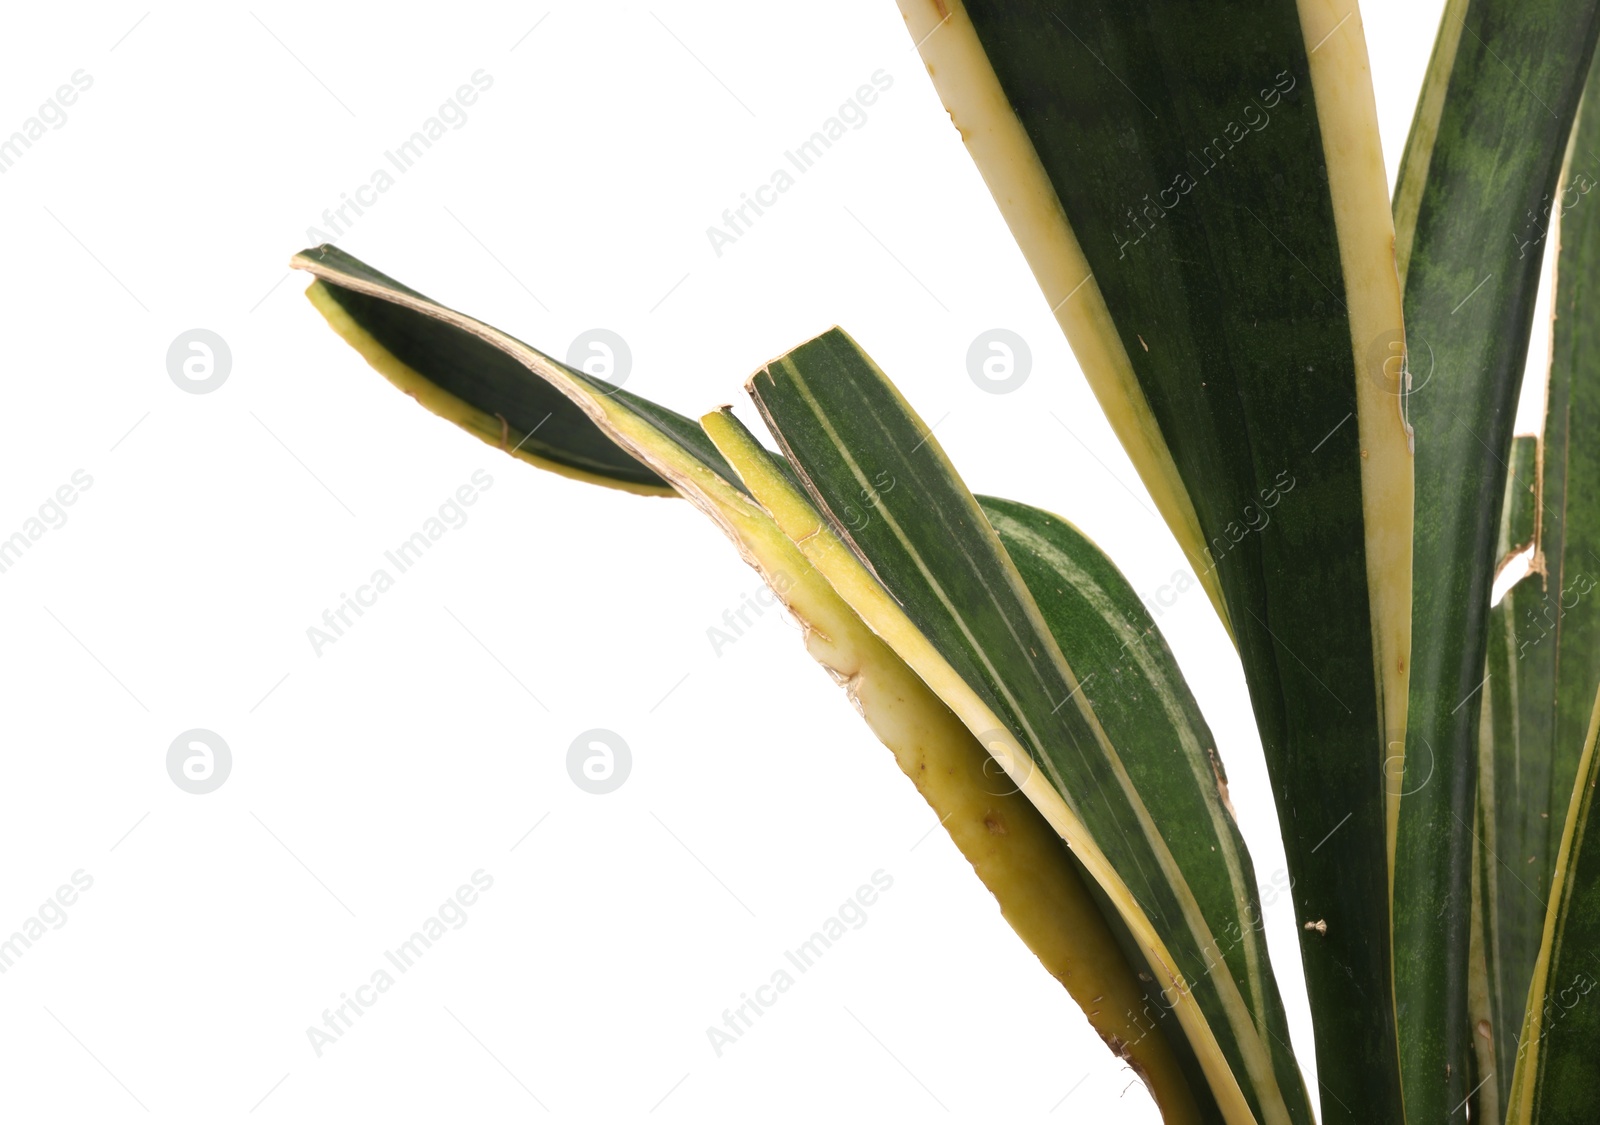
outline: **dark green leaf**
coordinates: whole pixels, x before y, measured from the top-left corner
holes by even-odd
[[[1565,1014],[1563,973],[1600,953],[1600,934],[1584,928],[1557,899],[1562,878],[1582,884],[1582,875],[1557,866],[1564,831],[1574,831],[1572,863],[1583,861],[1583,824],[1570,829],[1567,821],[1600,678],[1600,404],[1600,211],[1587,195],[1600,180],[1600,85],[1593,68],[1567,155],[1563,194],[1552,204],[1550,220],[1560,224],[1553,299],[1555,309],[1545,425],[1541,439],[1515,438],[1499,550],[1502,558],[1522,547],[1531,551],[1531,570],[1490,613],[1488,683],[1499,688],[1485,700],[1479,744],[1484,747],[1478,793],[1485,814],[1480,850],[1492,851],[1499,862],[1479,862],[1488,912],[1493,1030],[1502,1102],[1511,1101],[1512,1068],[1521,1064],[1538,1073],[1536,1098],[1515,1100],[1515,1112],[1536,1111],[1531,1120],[1568,1120],[1576,1104],[1567,1086],[1586,1065]],[[1545,1012],[1531,1042],[1523,1037],[1529,1006]],[[1547,975],[1534,980],[1546,941],[1557,944]]]
[[[1144,1080],[1169,1124],[1200,1125],[1223,1121],[1182,1034],[1151,1014],[1166,1012],[1154,987],[1132,965],[1143,963],[1125,927],[1095,896],[1081,866],[1043,816],[1004,778],[982,745],[901,659],[871,631],[746,494],[699,424],[583,375],[482,323],[435,304],[331,246],[298,255],[294,263],[317,274],[311,300],[332,325],[370,364],[428,408],[489,442],[554,472],[634,491],[681,494],[714,519],[805,628],[807,649],[847,691],[858,711],[932,807],[942,826],[996,898],[1007,921],[1078,1004],[1111,1050]],[[792,479],[779,460],[757,447],[753,460],[783,482]]]
[[[1410,639],[1411,453],[1399,399],[1403,339],[1388,201],[1359,11],[1347,6],[1269,2],[1056,3],[1049,0],[900,0],[936,86],[1012,228],[1108,417],[1238,642],[1278,805],[1301,930],[1301,950],[1315,1019],[1324,1122],[1400,1121],[1402,1115],[1388,932],[1392,824],[1398,801],[1385,794],[1384,763],[1403,746]]]
[[[930,433],[856,343],[837,328],[772,362],[751,381],[751,392],[808,493],[882,589],[857,597],[865,581],[850,585],[808,549],[817,532],[776,519],[864,618],[985,741],[995,756],[1074,849],[1138,938],[1157,978],[1163,981],[1227,1120],[1312,1121],[1302,1080],[1286,1047],[1287,1034],[1259,935],[1259,910],[1243,847],[1219,794],[1223,775],[1181,680],[1140,642],[1140,630],[1112,625],[1108,615],[1139,603],[1107,562],[1059,521],[1020,507],[996,508],[1040,591],[1078,591],[1052,598],[1048,614]],[[1061,647],[1064,640],[1091,662],[1075,671]],[[773,498],[746,476],[758,499],[772,511]]]
[[[1507,1118],[1509,1125],[1587,1125],[1593,1121],[1600,1096],[1600,996],[1592,996],[1600,975],[1600,838],[1600,826],[1594,818],[1595,788],[1600,779],[1600,759],[1595,756],[1596,732],[1600,722],[1600,699],[1597,695],[1592,712],[1558,852],[1539,957],[1534,970]]]
[[[1396,988],[1401,1020],[1407,1111],[1417,1121],[1464,1120],[1469,1024],[1466,1002],[1472,805],[1475,788],[1477,705],[1472,701],[1485,673],[1486,620],[1509,450],[1552,197],[1595,40],[1598,8],[1592,0],[1455,0],[1445,14],[1403,164],[1395,205],[1398,260],[1405,284],[1405,317],[1411,352],[1410,419],[1417,433],[1413,635],[1429,641],[1416,649],[1411,682],[1406,798],[1402,801],[1395,889]]]
[[[1561,833],[1563,800],[1551,801],[1550,774],[1551,645],[1541,644],[1540,619],[1529,603],[1544,600],[1540,580],[1537,575],[1513,588],[1491,612],[1478,741],[1480,757],[1476,871],[1481,899],[1479,923],[1483,947],[1487,1010],[1470,1011],[1468,1024],[1475,1035],[1489,1034],[1495,1065],[1489,1067],[1499,1107],[1507,1104],[1529,984],[1541,939],[1555,848],[1546,849],[1546,838]],[[1509,559],[1521,549],[1531,549],[1538,499],[1535,490],[1538,439],[1529,436],[1516,439],[1513,448],[1497,557]]]

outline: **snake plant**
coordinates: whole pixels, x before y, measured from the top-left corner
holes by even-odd
[[[1590,841],[1600,700],[1600,205],[1584,199],[1600,172],[1600,81],[1591,72],[1600,0],[1448,0],[1392,200],[1388,191],[1362,22],[1352,0],[898,0],[913,43],[1035,277],[1099,402],[1235,645],[1247,681],[1284,840],[1315,1038],[1318,1091],[1304,1082],[1265,945],[1256,877],[1230,803],[1219,750],[1161,633],[1118,567],[1067,520],[1019,501],[972,495],[927,425],[847,332],[834,328],[766,364],[745,385],[772,440],[765,444],[725,408],[694,419],[642,399],[419,294],[330,245],[297,254],[315,308],[368,363],[423,405],[518,459],[583,482],[687,501],[720,528],[804,627],[805,640],[932,808],[1024,942],[1076,1000],[1107,1045],[1143,1079],[1167,1122],[1595,1122],[1600,1110],[1600,843]],[[1513,427],[1547,241],[1556,306],[1543,433],[1514,438]]]

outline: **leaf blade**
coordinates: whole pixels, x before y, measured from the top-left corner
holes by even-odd
[[[1301,947],[1316,1024],[1324,1121],[1398,1120],[1403,1115],[1387,921],[1399,803],[1382,782],[1387,761],[1404,745],[1411,630],[1411,452],[1399,397],[1404,338],[1386,186],[1359,13],[1321,2],[1252,4],[1248,36],[1235,33],[1238,12],[1228,4],[1087,5],[899,0],[938,91],[1018,241],[1104,410],[1239,646],[1275,788],[1300,922],[1337,921],[1323,932],[1301,930]],[[1261,500],[1285,478],[1303,483],[1264,535]]]
[[[429,409],[490,444],[557,474],[649,495],[675,495],[668,483],[606,437],[581,409],[543,380],[527,378],[527,370],[514,356],[463,327],[451,325],[381,296],[385,291],[434,307],[433,302],[330,245],[302,251],[290,264],[320,278],[306,294],[333,329],[391,383]]]
[[[1240,985],[1257,1026],[1264,1029],[1275,1072],[1300,1100],[1307,1097],[1287,1035],[1287,1021],[1267,951],[1254,867],[1237,825],[1218,748],[1166,641],[1135,590],[1107,556],[1064,519],[1014,501],[978,496],[980,506],[1045,617],[1050,632],[1078,669],[1099,669],[1082,679],[1082,693],[1113,744],[1125,748],[1129,777],[1150,804],[1152,816],[1170,842],[1184,876],[1195,888],[1213,933],[1221,933],[1217,971],[1227,971]],[[1223,916],[1222,903],[1231,903],[1234,910]]]
[[[1597,694],[1562,834],[1539,957],[1534,970],[1508,1115],[1509,1125],[1568,1125],[1591,1120],[1600,1094],[1600,1064],[1593,1047],[1600,1036],[1600,1005],[1580,1002],[1596,985],[1592,970],[1600,944],[1600,847],[1592,834],[1595,786],[1600,782],[1595,746],[1600,724],[1600,698]]]
[[[1493,900],[1497,991],[1493,1024],[1501,1077],[1539,1067],[1547,1047],[1537,1026],[1531,1048],[1518,1038],[1530,1018],[1565,1025],[1565,1005],[1554,997],[1566,984],[1557,955],[1547,950],[1552,914],[1563,911],[1557,884],[1583,877],[1560,869],[1563,839],[1576,830],[1573,862],[1581,864],[1582,826],[1567,821],[1592,719],[1591,703],[1600,689],[1600,606],[1594,593],[1600,560],[1600,323],[1595,314],[1595,292],[1600,283],[1600,217],[1585,196],[1597,181],[1571,172],[1591,162],[1600,138],[1600,87],[1594,64],[1568,148],[1562,181],[1570,186],[1551,211],[1560,233],[1554,267],[1554,323],[1543,435],[1514,439],[1498,548],[1502,557],[1521,548],[1532,552],[1531,569],[1490,612],[1489,671],[1504,677],[1505,686],[1485,702],[1480,738],[1489,748],[1479,780],[1480,802],[1494,809],[1492,846],[1510,862],[1483,869],[1499,879],[1499,895]],[[1562,912],[1554,934],[1567,956],[1600,951],[1600,933],[1585,933]],[[1508,1086],[1503,1080],[1503,1097],[1519,1113],[1530,1109]],[[1552,1068],[1575,1074],[1572,1061],[1561,1057]],[[1558,975],[1534,979],[1541,963]]]
[[[1220,956],[1214,927],[1145,801],[1131,777],[1123,748],[1113,745],[1016,566],[924,425],[855,343],[836,328],[768,365],[750,383],[751,394],[794,466],[798,478],[840,538],[832,556],[849,549],[860,575],[846,581],[832,561],[806,551],[844,597],[973,729],[1005,732],[989,749],[1069,843],[1139,938],[1154,973],[1170,982],[1175,1006],[1228,1120],[1310,1120],[1304,1087],[1291,1063],[1284,1075],[1261,1027],[1271,1023],[1271,1012],[1253,1012],[1231,972],[1211,973]],[[761,501],[803,550],[823,538],[802,512],[797,522],[786,522],[781,499],[745,476]],[[885,468],[867,469],[855,451]],[[858,492],[871,514],[856,509]]]
[[[868,628],[745,493],[701,428],[691,421],[637,397],[609,390],[501,333],[441,306],[337,250],[324,248],[297,256],[295,264],[319,277],[309,291],[319,312],[368,362],[421,404],[493,445],[559,474],[649,494],[684,495],[715,521],[804,627],[807,651],[841,684],[872,730],[938,816],[941,825],[996,899],[1009,925],[1076,1002],[1109,1048],[1140,1075],[1169,1123],[1198,1125],[1222,1120],[1204,1088],[1191,1080],[1182,1042],[1165,1033],[1152,1036],[1139,1016],[1155,1003],[1125,955],[1126,936],[1108,922],[1070,851],[1026,798],[994,783],[993,762],[984,747],[910,669]],[[511,449],[489,418],[514,431],[528,423],[531,401],[546,458]],[[634,487],[641,472],[662,483],[659,490]],[[592,440],[596,433],[612,446],[595,457]],[[782,479],[786,471],[763,452],[759,458]]]
[[[1404,785],[1396,876],[1396,986],[1404,1018],[1407,1109],[1424,1120],[1463,1120],[1470,1035],[1467,1005],[1473,798],[1477,788],[1477,693],[1484,679],[1489,597],[1516,405],[1538,285],[1541,231],[1520,226],[1555,185],[1597,33],[1597,6],[1587,0],[1476,0],[1447,6],[1396,192],[1396,231],[1415,381],[1406,401],[1418,437],[1413,629],[1432,640],[1413,655],[1407,755],[1432,765],[1427,784],[1416,769]]]

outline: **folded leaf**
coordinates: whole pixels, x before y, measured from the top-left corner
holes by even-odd
[[[1417,650],[1411,680],[1410,723],[1395,886],[1396,987],[1402,1021],[1407,1111],[1416,1121],[1464,1120],[1469,1021],[1466,1003],[1472,806],[1476,777],[1476,694],[1485,674],[1486,619],[1512,430],[1557,178],[1600,24],[1594,0],[1454,0],[1447,6],[1404,158],[1395,201],[1396,253],[1405,285],[1405,316],[1412,356],[1408,416],[1417,433],[1413,632],[1430,640]]]
[[[1061,4],[1045,0],[899,0],[935,86],[1019,243],[1107,416],[1238,643],[1277,801],[1290,871],[1317,1039],[1323,1122],[1402,1120],[1388,925],[1397,796],[1385,794],[1384,766],[1403,751],[1410,642],[1411,454],[1399,397],[1404,346],[1388,199],[1360,14],[1354,6],[1313,0]]]
[[[417,315],[417,309],[443,309],[330,244],[300,252],[290,265],[308,270],[324,281],[309,288],[308,296],[333,328],[385,377],[428,408],[486,441],[534,464],[566,476],[647,494],[674,495],[668,482],[609,438],[584,409],[544,379],[529,379],[525,364],[474,328]],[[595,395],[624,394],[624,401],[641,402],[601,381],[563,367],[569,378]],[[672,431],[686,434],[689,420],[680,418]],[[406,298],[404,304],[380,294]]]
[[[337,332],[385,377],[435,412],[491,443],[551,471],[628,490],[685,496],[715,520],[803,626],[808,652],[829,671],[937,814],[941,824],[999,902],[1006,920],[1079,1005],[1109,1048],[1143,1079],[1168,1123],[1222,1122],[1183,1038],[1151,1016],[1165,1009],[1126,957],[1126,930],[1107,921],[1072,854],[1034,806],[1002,777],[981,743],[843,601],[762,510],[752,503],[697,423],[583,375],[483,324],[432,302],[333,247],[323,247],[297,255],[294,264],[318,276],[307,294]],[[787,471],[763,452],[760,456],[781,479]]]
[[[1072,848],[1138,939],[1229,1121],[1312,1121],[1257,931],[1260,917],[1242,845],[1220,799],[1221,772],[1189,723],[1175,668],[1151,681],[1126,633],[1106,636],[1109,563],[1060,522],[1017,506],[997,512],[1052,606],[1047,616],[975,499],[967,492],[929,431],[854,341],[836,328],[767,365],[749,388],[802,485],[840,538],[830,537],[788,483],[759,457],[743,456],[715,431],[714,437],[754,494],[843,597],[968,725]],[[1062,653],[1062,639],[1095,660],[1120,639],[1114,660],[1077,674]],[[1069,586],[1097,607],[1094,615],[1072,607]],[[1138,604],[1121,580],[1117,601]],[[1109,681],[1091,695],[1096,676]]]
[[[1307,1097],[1287,1037],[1286,1017],[1268,956],[1254,868],[1238,829],[1218,748],[1171,652],[1140,597],[1110,559],[1074,527],[1055,515],[1011,501],[979,496],[980,506],[1043,616],[1053,638],[1080,675],[1081,694],[1112,745],[1123,748],[1128,775],[1171,848],[1204,913],[1223,960],[1209,972],[1229,972],[1247,1003],[1257,1027],[1265,1030],[1276,1073],[1300,1101]]]

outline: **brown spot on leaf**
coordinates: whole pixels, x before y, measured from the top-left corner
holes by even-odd
[[[1214,775],[1219,796],[1225,808],[1233,819],[1237,822],[1237,817],[1231,802],[1226,776],[1214,748],[1208,747],[1206,752]]]
[[[992,810],[985,815],[984,823],[989,832],[994,835],[1004,836],[1008,834],[1003,818],[999,813]]]

